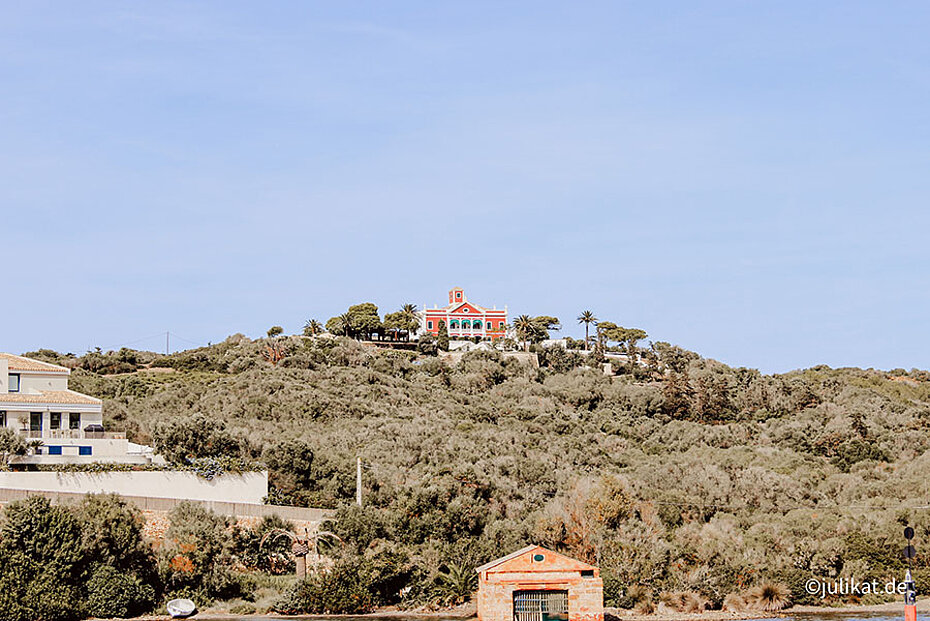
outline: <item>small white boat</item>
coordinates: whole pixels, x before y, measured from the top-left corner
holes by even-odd
[[[189,599],[174,599],[167,602],[166,607],[169,615],[173,618],[187,618],[195,614],[197,610],[193,601]]]

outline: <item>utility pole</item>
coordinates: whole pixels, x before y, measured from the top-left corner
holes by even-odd
[[[361,458],[357,456],[356,491],[356,501],[358,506],[362,507],[363,502],[362,499],[362,465]]]
[[[170,345],[170,332],[166,331],[166,343],[165,356],[169,355]]]
[[[911,542],[914,536],[914,530],[909,526],[905,528],[904,535],[908,543],[903,550],[903,555],[907,559],[908,567],[905,578],[905,591],[904,595],[905,605],[905,621],[917,621],[916,600],[916,586],[911,574],[910,567],[912,563],[912,559],[916,556],[916,550]]]

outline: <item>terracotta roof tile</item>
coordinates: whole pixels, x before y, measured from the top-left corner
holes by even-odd
[[[69,369],[61,366],[7,353],[0,353],[0,359],[7,359],[10,371],[27,371],[66,374],[70,373]]]
[[[527,562],[521,563],[521,558],[538,553],[542,554],[545,560],[535,571],[546,572],[596,570],[596,567],[547,549],[537,545],[530,545],[506,556],[488,563],[474,570],[479,573],[490,571],[507,573],[513,571],[526,571]]]
[[[101,400],[73,391],[67,390],[65,391],[42,391],[38,393],[14,393],[0,394],[0,405],[5,404],[47,404],[66,405],[70,404],[77,405],[98,405],[102,403]]]

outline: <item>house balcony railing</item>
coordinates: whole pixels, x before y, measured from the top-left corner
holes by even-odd
[[[30,430],[21,432],[30,439],[79,439],[83,440],[90,439],[126,439],[125,432],[86,431],[66,429],[67,430]]]

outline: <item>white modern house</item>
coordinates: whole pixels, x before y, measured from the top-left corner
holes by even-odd
[[[268,491],[268,472],[264,471],[229,473],[207,478],[195,472],[168,468],[161,456],[154,455],[151,448],[128,442],[124,434],[104,431],[101,400],[68,389],[69,368],[6,353],[0,353],[0,426],[10,428],[27,439],[42,443],[28,455],[12,458],[13,471],[0,470],[0,505],[36,494],[43,495],[55,502],[79,501],[86,493],[116,493],[146,511],[166,512],[183,500],[192,500],[223,514],[254,518],[277,515],[308,525],[317,525],[332,513],[326,510],[264,505]],[[49,466],[92,463],[128,464],[141,467],[125,469],[78,471],[66,468],[37,468],[28,466]]]
[[[69,368],[7,353],[0,353],[0,427],[10,428],[31,440],[40,440],[42,444],[33,454],[17,458],[13,463],[28,464],[55,464],[93,462],[113,462],[135,464],[151,463],[154,457],[150,448],[128,442],[123,433],[112,433],[104,431],[101,400],[68,389]]]

